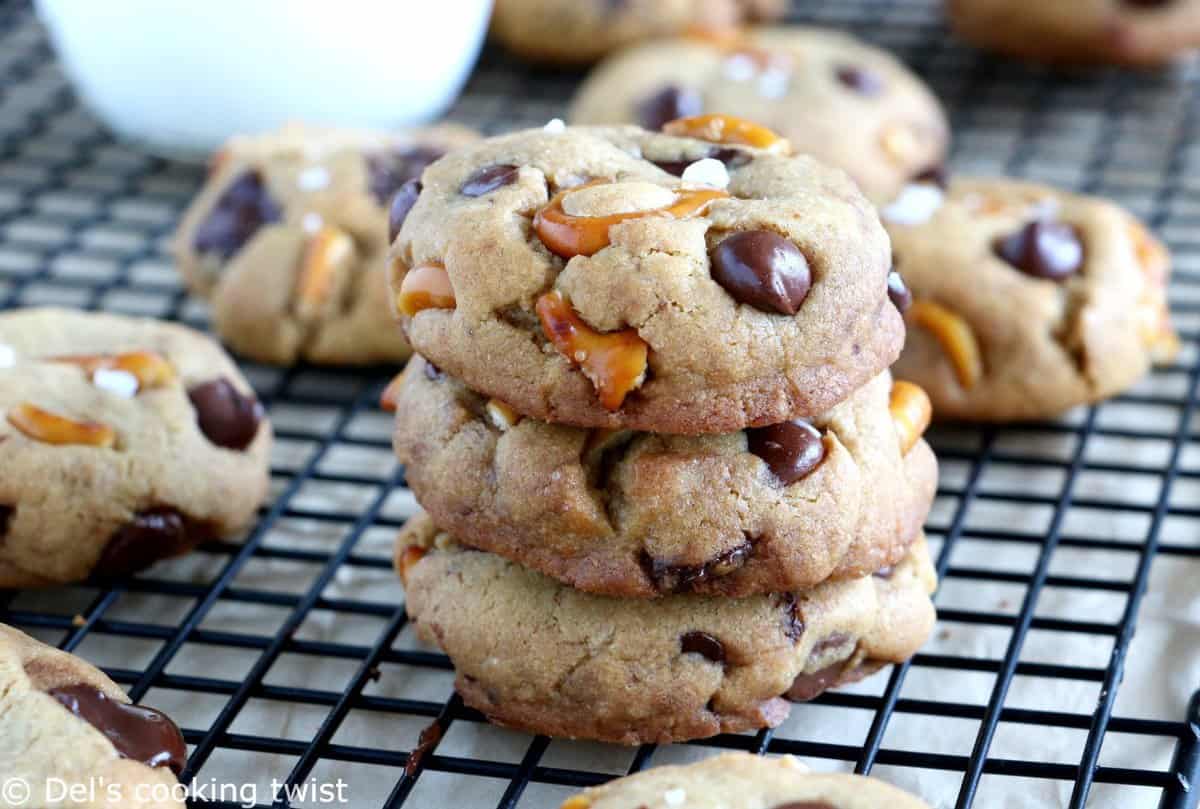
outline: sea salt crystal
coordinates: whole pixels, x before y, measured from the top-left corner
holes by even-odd
[[[322,218],[317,212],[308,212],[302,218],[301,223],[304,230],[309,233],[313,234],[320,230],[324,223]]]
[[[722,67],[722,72],[725,77],[733,81],[747,81],[753,78],[758,72],[758,67],[754,59],[745,54],[735,54],[724,61]]]
[[[13,367],[16,362],[16,352],[12,347],[6,344],[0,343],[0,368],[6,368]]]
[[[904,225],[919,225],[928,222],[941,206],[944,199],[944,192],[935,185],[924,183],[914,183],[906,186],[893,202],[882,209],[881,217],[890,223]]]
[[[297,183],[300,189],[307,191],[313,191],[322,189],[328,186],[330,182],[330,173],[324,166],[314,165],[306,168],[298,174]]]
[[[139,388],[139,382],[136,376],[126,371],[121,370],[100,368],[93,373],[92,382],[98,387],[120,397],[131,399],[137,395]]]
[[[559,118],[553,118],[543,126],[543,131],[548,134],[560,134],[565,132],[566,126],[564,121]]]
[[[687,166],[681,176],[683,183],[690,185],[697,185],[721,189],[727,188],[730,181],[728,170],[722,162],[713,158],[704,158]]]
[[[666,806],[671,807],[676,807],[683,806],[687,797],[686,791],[681,788],[674,788],[663,793],[663,800]]]

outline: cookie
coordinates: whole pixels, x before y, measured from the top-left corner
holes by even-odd
[[[812,773],[792,756],[770,758],[739,752],[717,755],[695,764],[657,767],[589,789],[566,800],[559,809],[675,809],[866,809],[929,809],[927,804],[903,791],[874,778],[846,774]]]
[[[653,597],[682,591],[734,596],[808,588],[830,578],[855,578],[901,561],[930,508],[937,482],[936,460],[920,435],[929,412],[924,394],[910,384],[894,388],[886,371],[813,422],[795,421],[733,434],[689,437],[571,428],[519,417],[501,402],[484,398],[415,357],[391,400],[397,412],[395,442],[411,490],[439,526],[471,546],[494,552],[583,590],[624,597]],[[918,423],[912,423],[907,395],[916,396]]]
[[[773,129],[791,142],[793,149],[848,172],[875,203],[888,202],[908,180],[941,164],[947,151],[948,127],[943,109],[927,87],[892,55],[840,32],[804,27],[753,28],[730,40],[686,38],[650,44],[619,53],[597,68],[580,88],[571,106],[570,121],[577,124],[636,124],[655,130],[674,118],[714,112],[743,117]]]
[[[535,733],[629,744],[664,743],[779,725],[789,712],[787,700],[809,700],[829,688],[869,675],[886,663],[907,660],[927,638],[935,617],[930,597],[936,583],[923,535],[913,542],[909,555],[893,568],[858,579],[823,584],[809,591],[730,599],[678,594],[653,601],[617,599],[583,593],[489,553],[469,550],[435,528],[427,516],[419,514],[400,532],[396,563],[406,587],[407,611],[422,639],[441,646],[456,667],[456,686],[464,701],[498,724]]]
[[[92,789],[96,799],[68,805],[85,805],[105,809],[151,809],[184,806],[176,777],[186,764],[187,750],[180,730],[161,712],[132,705],[122,690],[100,671],[79,658],[43,644],[10,627],[0,624],[0,777],[6,788],[0,802],[16,799],[12,806],[45,807],[67,805],[52,793],[61,794],[67,784]],[[12,790],[23,786],[30,790],[24,795]]]
[[[515,54],[530,61],[557,64],[585,64],[628,44],[652,38],[675,36],[690,31],[728,31],[746,22],[775,19],[782,16],[787,6],[786,0],[496,0],[490,34]]]
[[[190,329],[158,321],[59,309],[24,309],[0,314],[0,469],[0,588],[44,586],[129,574],[161,559],[186,553],[202,540],[233,536],[251,521],[267,492],[271,429],[248,383],[215,341]]]
[[[742,120],[712,117],[679,122],[675,129],[699,137],[676,137],[629,127],[532,130],[494,138],[449,155],[426,170],[423,189],[392,247],[391,276],[401,325],[415,350],[464,383],[534,418],[577,426],[690,434],[729,432],[823,413],[891,364],[904,340],[902,319],[886,293],[891,251],[875,211],[844,175],[804,156],[792,157],[774,134]]]
[[[1028,0],[947,0],[947,11],[952,26],[959,35],[977,46],[1020,58],[1053,63],[1107,63],[1131,66],[1157,66],[1200,46],[1200,0],[1075,0],[1069,3]]]
[[[1170,361],[1180,345],[1171,327],[1166,300],[1169,260],[1167,250],[1130,214],[1105,200],[1063,192],[1033,183],[1002,179],[957,179],[945,193],[933,185],[913,186],[882,212],[892,238],[897,268],[914,299],[905,316],[909,326],[906,348],[893,373],[928,391],[936,417],[1002,422],[1053,417],[1077,405],[1100,401],[1132,386],[1156,362]]]
[[[391,135],[291,127],[269,135],[233,138],[216,157],[210,177],[183,217],[174,242],[178,267],[192,292],[211,301],[214,329],[238,354],[257,361],[288,365],[304,360],[324,364],[365,364],[403,361],[410,352],[393,328],[385,281],[380,271],[387,248],[389,207],[417,189],[423,168],[453,148],[476,138],[470,131],[451,126]]]

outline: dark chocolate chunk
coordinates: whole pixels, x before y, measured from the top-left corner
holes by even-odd
[[[810,656],[816,656],[829,650],[845,645],[851,638],[848,634],[840,632],[836,632],[816,642],[810,651]]]
[[[0,505],[0,540],[2,540],[6,534],[12,517],[15,512],[15,507],[6,505]]]
[[[948,171],[944,164],[937,164],[926,169],[915,175],[912,179],[912,183],[934,185],[944,190],[948,187]]]
[[[138,513],[131,522],[116,531],[109,540],[94,570],[95,575],[102,578],[111,578],[129,575],[141,571],[160,560],[184,554],[193,548],[202,538],[202,533],[174,508],[160,507]]]
[[[785,696],[790,700],[798,702],[804,702],[812,700],[828,689],[837,685],[842,681],[842,674],[846,664],[842,660],[811,673],[802,673],[796,677]]]
[[[446,154],[442,149],[426,146],[414,146],[397,151],[376,153],[367,157],[368,186],[372,194],[381,205],[387,204],[402,185],[419,180],[425,168]]]
[[[645,129],[658,132],[665,124],[677,119],[700,115],[703,109],[703,99],[696,90],[676,85],[668,85],[637,103],[635,110],[638,122]]]
[[[388,227],[389,231],[389,243],[394,242],[402,227],[408,215],[416,203],[423,189],[422,183],[418,180],[410,180],[400,187],[392,198],[390,202]]]
[[[700,631],[689,631],[680,637],[681,653],[696,653],[715,663],[724,663],[726,659],[726,653],[722,642],[710,634]]]
[[[913,295],[907,285],[898,271],[893,270],[889,272],[887,280],[889,297],[892,302],[900,312],[902,314],[906,312],[913,302]]]
[[[264,414],[262,406],[255,397],[241,394],[225,377],[190,388],[188,395],[196,411],[198,425],[206,437],[215,445],[236,450],[244,450],[254,440]]]
[[[883,81],[876,73],[867,69],[849,65],[842,65],[837,68],[835,72],[838,79],[844,86],[864,96],[877,96],[883,89]]]
[[[1035,220],[1009,236],[998,239],[993,246],[996,255],[1019,270],[1036,277],[1060,281],[1074,274],[1082,266],[1084,253],[1079,231],[1074,227],[1066,223],[1039,220]]]
[[[752,156],[739,149],[724,147],[711,149],[706,155],[689,160],[650,161],[660,168],[676,176],[681,176],[687,167],[701,159],[708,158],[719,160],[730,170],[740,168],[751,162]]]
[[[270,196],[259,172],[255,170],[248,170],[234,180],[218,198],[208,217],[198,226],[194,240],[194,249],[200,253],[217,255],[224,259],[229,258],[245,244],[263,224],[280,221],[283,217],[280,208]]]
[[[806,420],[798,419],[747,431],[748,447],[751,453],[761,458],[775,477],[785,485],[789,485],[807,476],[821,463],[825,456],[825,449],[821,433]]]
[[[794,594],[790,593],[778,594],[779,604],[785,613],[785,617],[783,629],[785,636],[794,643],[798,643],[802,637],[805,629],[803,617],[800,610],[800,606]]]
[[[753,552],[753,544],[748,540],[726,551],[702,565],[675,565],[652,559],[645,553],[642,558],[643,567],[657,590],[663,593],[677,593],[692,590],[699,584],[711,578],[727,575],[742,566]]]
[[[519,167],[511,164],[494,164],[480,168],[469,176],[462,184],[459,192],[466,197],[479,197],[504,186],[512,184],[518,179]]]
[[[182,772],[187,760],[187,749],[181,732],[171,720],[159,711],[117,701],[93,686],[79,684],[51,689],[47,693],[79,718],[87,722],[106,737],[122,757],[140,762],[151,767],[168,767],[177,775]]]
[[[711,265],[712,277],[738,302],[750,305],[762,311],[794,316],[810,291],[812,278],[807,259],[794,243],[771,231],[756,230],[734,233],[723,240],[712,250]]]

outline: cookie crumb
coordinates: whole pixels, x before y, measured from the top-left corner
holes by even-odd
[[[553,118],[543,126],[543,131],[548,134],[560,134],[565,132],[566,126],[564,121],[560,118]]]
[[[140,386],[137,377],[127,371],[112,369],[99,368],[93,374],[92,381],[94,385],[108,392],[123,398],[132,399],[137,395]]]
[[[80,614],[75,614],[73,617],[71,622],[73,626],[77,628],[81,628],[86,625],[86,619]]]
[[[730,179],[726,166],[719,160],[712,158],[704,158],[691,164],[683,171],[681,178],[684,184],[705,186],[720,189],[724,189],[728,187]]]

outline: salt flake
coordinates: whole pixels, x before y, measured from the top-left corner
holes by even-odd
[[[688,165],[681,175],[682,182],[689,185],[698,185],[721,189],[727,188],[730,181],[728,170],[722,162],[713,158],[704,158]]]
[[[686,791],[681,788],[674,788],[663,793],[663,800],[666,806],[671,807],[676,807],[683,806],[687,797]]]
[[[565,132],[566,126],[564,121],[559,118],[552,119],[544,125],[543,130],[546,134],[560,134]]]
[[[941,206],[944,200],[944,192],[935,185],[924,183],[908,184],[891,204],[881,209],[882,218],[891,223],[903,225],[919,225],[928,222]]]
[[[0,368],[6,368],[13,367],[16,363],[16,352],[12,347],[4,343],[0,343]]]
[[[98,387],[120,397],[130,399],[137,395],[139,388],[139,382],[136,376],[126,371],[121,370],[100,368],[93,373],[92,382]]]
[[[298,174],[297,183],[300,189],[307,191],[314,191],[322,189],[328,186],[331,178],[328,170],[324,166],[314,165],[306,168]]]

